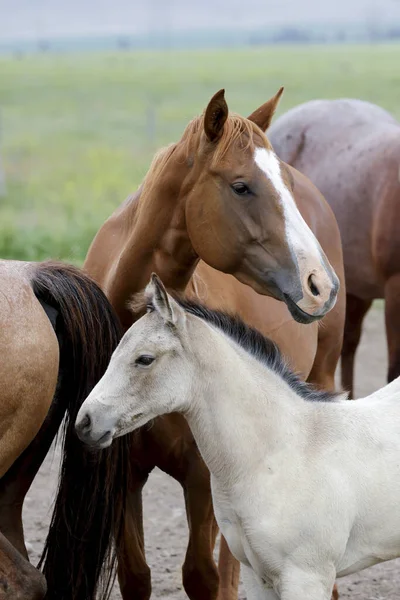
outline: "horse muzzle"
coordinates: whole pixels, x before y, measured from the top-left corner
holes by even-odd
[[[83,443],[94,449],[102,449],[111,445],[115,431],[115,425],[111,419],[106,419],[106,422],[99,423],[99,419],[94,419],[92,415],[88,411],[86,412],[79,411],[75,424],[75,430],[78,437]]]

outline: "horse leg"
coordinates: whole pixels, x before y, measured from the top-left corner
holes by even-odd
[[[213,599],[224,600],[237,600],[240,570],[240,563],[233,557],[223,536],[221,536],[218,572],[213,559],[213,551],[218,530],[213,511],[211,491],[209,481],[209,472],[199,455],[192,464],[191,471],[182,484],[184,492],[189,529],[189,542],[183,568],[183,584],[188,597],[192,600]],[[203,478],[200,470],[204,470]]]
[[[30,564],[1,533],[0,535],[0,600],[41,600],[45,597],[46,591],[46,581],[44,575]]]
[[[128,494],[125,517],[123,543],[122,547],[118,551],[118,579],[121,593],[123,600],[148,600],[151,595],[151,573],[145,557],[142,505],[142,488]]]
[[[221,534],[219,560],[218,567],[220,580],[218,600],[237,600],[240,575],[240,563],[234,557],[230,551],[227,543],[224,537]]]
[[[184,588],[190,600],[217,600],[219,580],[217,569],[213,557],[213,551],[218,530],[213,512],[209,472],[200,455],[187,422],[182,415],[174,413],[154,420],[151,428],[142,432],[143,458],[151,456],[156,466],[180,483],[183,489],[189,530],[189,538],[187,551],[182,570]]]
[[[388,359],[389,361],[387,377],[389,383],[400,375],[400,274],[395,274],[386,281],[384,293],[385,303],[385,314],[386,330],[388,349]]]
[[[343,332],[345,320],[346,298],[344,286],[342,281],[335,307],[323,318],[318,330],[318,335],[317,350],[312,369],[307,380],[320,388],[327,390],[335,390],[335,373],[342,348],[343,340]]]
[[[25,544],[22,517],[23,498],[19,498],[16,503],[9,503],[7,499],[0,501],[0,531],[5,537],[25,559],[29,560]]]
[[[24,540],[24,536],[22,520],[22,511],[24,499],[41,465],[62,422],[64,411],[62,404],[56,394],[47,416],[39,432],[31,443],[0,480],[0,530],[4,535],[24,557],[28,558]]]
[[[143,436],[139,431],[132,439],[132,446],[131,451],[132,455],[130,471],[128,494],[125,511],[123,540],[121,546],[117,549],[118,563],[118,580],[123,600],[149,600],[151,593],[151,572],[146,560],[144,544],[143,513],[142,490],[154,465],[147,465],[141,470],[135,467],[139,461],[140,467],[144,465],[140,442]]]
[[[188,470],[181,484],[183,486],[186,508],[189,530],[189,541],[186,555],[182,571],[184,588],[190,600],[217,600],[219,585],[218,572],[213,557],[213,551],[218,530],[213,511],[209,473],[194,444]]]
[[[365,300],[352,295],[348,294],[346,298],[346,315],[344,335],[343,346],[341,358],[341,377],[343,389],[350,392],[350,397],[354,398],[354,363],[356,351],[360,340],[362,329],[362,324],[365,316],[372,304],[372,300]]]

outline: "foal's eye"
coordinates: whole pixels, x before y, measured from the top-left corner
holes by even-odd
[[[236,183],[232,184],[232,188],[237,195],[241,195],[241,196],[245,195],[250,194],[250,191],[247,185],[241,182]]]
[[[147,355],[141,355],[135,360],[135,364],[143,366],[147,366],[151,365],[154,361],[155,360],[154,357]]]

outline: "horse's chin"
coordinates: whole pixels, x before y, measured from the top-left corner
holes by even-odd
[[[286,304],[291,315],[296,322],[303,324],[310,324],[323,318],[324,314],[318,315],[311,315],[302,310],[287,294],[283,294],[284,301]]]
[[[282,292],[271,277],[266,277],[265,274],[261,271],[254,269],[254,272],[249,269],[243,270],[242,269],[231,273],[240,282],[250,287],[258,294],[269,297],[279,301],[284,301],[283,294]]]
[[[259,294],[271,297],[286,304],[289,311],[294,320],[302,324],[310,324],[321,319],[326,314],[312,315],[304,311],[292,300],[290,296],[282,291],[271,277],[268,279],[264,277],[259,280],[249,276],[241,272],[235,272],[234,275],[240,282],[246,284]]]
[[[114,437],[111,432],[106,432],[100,439],[94,440],[87,439],[83,440],[84,443],[87,450],[95,452],[105,449],[111,446]]]

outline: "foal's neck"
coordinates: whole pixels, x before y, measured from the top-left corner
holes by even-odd
[[[237,481],[244,481],[260,467],[264,469],[268,463],[278,465],[286,451],[293,452],[304,441],[306,428],[302,426],[306,413],[304,402],[279,375],[265,366],[219,332],[212,331],[212,336],[199,339],[199,372],[196,386],[194,403],[185,414],[202,455],[213,476],[223,485],[228,486]],[[193,335],[202,335],[197,331]]]

